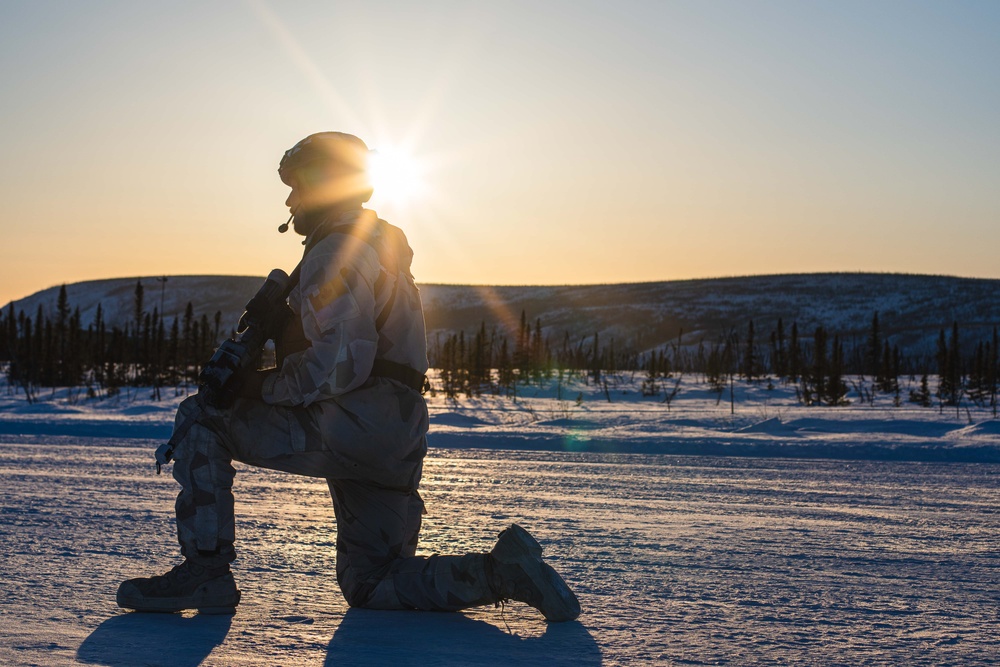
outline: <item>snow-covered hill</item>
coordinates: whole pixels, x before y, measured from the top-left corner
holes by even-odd
[[[731,327],[743,330],[752,319],[763,341],[781,317],[787,327],[795,320],[802,335],[810,335],[818,324],[844,334],[863,334],[877,310],[883,330],[905,349],[927,348],[941,329],[956,320],[967,334],[966,340],[985,336],[1000,320],[1000,280],[897,274],[834,273],[830,274],[797,274],[604,285],[551,286],[482,286],[426,284],[421,286],[429,333],[477,329],[481,322],[504,325],[515,331],[523,309],[530,322],[540,318],[546,334],[561,338],[567,331],[574,340],[597,333],[636,343],[641,348],[655,347],[674,339],[682,328],[688,343],[704,338],[712,340]],[[165,283],[154,277],[97,280],[66,285],[70,304],[80,308],[83,323],[91,322],[99,302],[109,323],[122,323],[133,316],[136,282],[143,283],[146,309],[161,308],[168,319],[181,316],[190,300],[197,315],[212,317],[221,310],[224,330],[236,323],[243,306],[261,284],[263,277],[231,276],[172,276]],[[59,290],[58,285],[12,303],[15,309],[32,316],[40,305],[52,314]]]
[[[192,303],[196,317],[203,313],[212,318],[216,311],[221,311],[223,323],[235,324],[244,306],[263,282],[264,277],[207,275],[209,276],[179,276],[159,277],[138,277],[85,281],[65,285],[70,308],[79,307],[84,327],[95,320],[98,305],[102,306],[104,321],[110,326],[121,326],[134,318],[137,282],[143,285],[144,310],[150,312],[155,308],[164,314],[168,322],[174,317],[182,318],[188,302]],[[39,305],[52,318],[55,313],[60,286],[53,286],[7,305],[5,311],[13,305],[15,312],[23,310],[26,315],[34,317]]]

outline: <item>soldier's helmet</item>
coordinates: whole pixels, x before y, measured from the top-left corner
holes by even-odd
[[[371,197],[372,189],[368,175],[368,160],[370,152],[366,144],[355,135],[339,132],[320,132],[305,137],[284,153],[278,168],[279,177],[286,185],[310,188],[318,188],[331,179],[350,184],[350,189],[361,202],[367,201]]]

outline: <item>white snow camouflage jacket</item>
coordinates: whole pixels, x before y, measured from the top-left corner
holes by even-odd
[[[298,285],[292,290],[287,303],[299,318],[309,347],[286,355],[276,374],[268,375],[261,395],[266,403],[289,406],[309,406],[315,402],[337,397],[360,387],[369,378],[375,358],[396,362],[424,374],[428,368],[423,314],[419,294],[410,271],[412,252],[402,230],[379,219],[372,211],[362,209],[345,214],[309,236]],[[337,227],[345,227],[346,232],[337,232]],[[312,237],[325,234],[318,242]]]

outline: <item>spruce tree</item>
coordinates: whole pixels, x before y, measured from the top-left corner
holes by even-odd
[[[535,326],[531,342],[531,361],[532,373],[536,381],[540,381],[543,374],[545,363],[545,354],[541,323],[540,318],[536,318]]]
[[[786,378],[787,372],[784,325],[782,320],[779,316],[776,330],[771,332],[771,342],[773,365],[773,372],[777,377],[782,379]]]
[[[876,310],[873,315],[869,331],[866,348],[864,373],[870,376],[874,377],[879,375],[883,368],[884,350],[879,321],[878,313]]]
[[[605,351],[603,357],[606,360],[601,364],[604,369],[612,373],[617,372],[617,363],[615,347],[615,340],[612,336],[609,346]]]
[[[84,368],[83,347],[81,338],[82,332],[81,315],[79,307],[75,307],[69,319],[66,344],[66,355],[62,364],[63,374],[62,383],[70,387],[76,387],[80,382],[84,373]]]
[[[954,392],[952,384],[952,372],[949,364],[950,362],[949,351],[946,337],[944,329],[940,329],[939,334],[936,352],[936,357],[938,369],[938,378],[937,397],[941,406],[949,403]]]
[[[590,370],[593,381],[597,384],[601,382],[601,358],[599,344],[599,336],[598,332],[595,332],[593,338],[593,344],[591,358]]]
[[[888,339],[883,340],[883,349],[878,357],[878,364],[875,379],[875,385],[878,390],[883,393],[894,393],[896,383],[896,379],[893,373],[893,360],[890,345]]]
[[[900,394],[900,385],[899,378],[901,374],[902,366],[902,357],[900,349],[897,344],[892,347],[892,357],[893,361],[892,365],[891,382],[892,392],[894,395],[894,403],[898,408],[901,403]]]
[[[963,368],[959,338],[959,329],[957,321],[953,321],[952,334],[948,350],[948,367],[951,374],[950,383],[952,389],[949,402],[949,405],[958,405],[960,400],[963,389]]]
[[[828,349],[827,334],[823,326],[818,326],[814,334],[814,342],[813,363],[807,378],[803,384],[805,388],[803,394],[807,399],[806,404],[820,403],[828,397],[827,384],[829,370],[827,358]]]
[[[153,365],[152,374],[152,380],[154,389],[153,394],[154,400],[161,400],[161,386],[165,379],[166,332],[162,317],[159,317],[157,311],[156,323],[156,327],[154,339],[154,352],[152,360]]]
[[[848,404],[846,397],[847,387],[843,379],[843,347],[838,334],[835,334],[831,348],[831,353],[828,368],[828,377],[825,383],[825,401],[828,405],[835,406]]]
[[[59,358],[53,322],[50,318],[45,317],[43,345],[43,359],[42,374],[38,384],[45,386],[52,387],[54,394],[54,389],[57,383]]]
[[[132,380],[133,384],[138,384],[139,380],[141,358],[142,354],[140,348],[143,325],[143,321],[145,312],[144,307],[144,288],[140,280],[137,280],[136,286],[134,291],[133,312],[134,319],[133,334],[133,361]]]
[[[103,310],[102,303],[98,301],[94,322],[94,336],[91,342],[91,358],[93,362],[94,379],[99,388],[103,389],[104,385],[104,362],[105,348],[104,350],[106,332],[103,317]]]
[[[180,365],[180,357],[179,359],[180,346],[179,323],[176,315],[172,321],[167,346],[167,353],[168,383],[172,386],[176,387],[180,379],[179,371]]]
[[[47,319],[42,307],[40,303],[36,310],[32,345],[33,356],[29,357],[31,365],[31,383],[37,386],[46,384],[46,379],[48,359],[51,355],[51,350],[47,349],[45,333]]]
[[[758,376],[755,349],[755,338],[754,325],[751,319],[748,325],[746,342],[744,347],[743,362],[741,371],[743,376],[746,381],[751,382]]]
[[[993,409],[993,417],[997,417],[998,402],[997,398],[998,390],[998,375],[1000,375],[1000,368],[998,368],[998,355],[1000,355],[1000,336],[998,336],[998,328],[994,325],[992,333],[992,338],[987,368],[987,385],[990,396],[990,404]]]
[[[509,396],[514,387],[515,376],[514,375],[506,335],[501,340],[497,363],[498,385],[498,389]]]
[[[21,375],[21,381],[30,400],[31,385],[37,381],[37,360],[35,354],[35,347],[36,337],[34,332],[35,328],[31,317],[25,317],[22,329],[22,343],[21,348],[24,354],[20,355],[23,362],[23,367]]]
[[[197,357],[197,333],[195,329],[196,325],[194,318],[193,304],[188,300],[185,309],[182,322],[181,349],[180,353],[182,378],[185,384],[185,391],[189,381],[193,380],[191,369],[195,367],[200,363]]]
[[[932,396],[929,387],[928,375],[925,372],[921,377],[919,390],[910,390],[910,401],[924,407],[931,407],[932,403]]]
[[[657,384],[657,380],[659,376],[658,367],[658,361],[655,349],[649,356],[648,360],[645,365],[646,367],[646,375],[641,385],[641,392],[643,396],[655,396],[659,394],[659,388]]]
[[[199,374],[201,366],[207,362],[214,352],[214,348],[212,331],[209,324],[208,316],[203,313],[199,319],[199,329],[200,333],[199,346]]]
[[[471,385],[469,378],[469,370],[470,366],[469,359],[469,350],[466,341],[464,331],[460,331],[458,336],[457,367],[459,382],[459,390],[465,393],[467,397],[472,397]]]
[[[514,355],[514,364],[518,371],[519,377],[518,379],[523,380],[527,376],[529,364],[529,328],[527,322],[525,310],[522,309],[521,314],[517,340]]]
[[[802,374],[802,363],[797,322],[793,321],[791,328],[790,339],[788,351],[788,371],[787,380],[792,383],[797,382]]]
[[[722,344],[712,345],[704,365],[706,379],[712,391],[716,393],[720,396],[726,385],[726,377],[725,362]]]
[[[966,395],[975,405],[980,406],[984,397],[983,387],[984,381],[983,374],[985,362],[984,356],[985,350],[982,342],[978,342],[974,350],[971,362],[969,366],[966,382]]]
[[[14,305],[12,301],[8,306],[7,316],[5,321],[6,343],[4,350],[8,359],[14,357],[14,352],[17,342],[17,320],[15,316]]]
[[[67,367],[68,359],[69,318],[70,308],[67,295],[66,285],[64,283],[60,288],[57,299],[55,330],[55,341],[54,348],[51,352],[54,358],[54,365],[56,369],[56,377],[52,380],[60,385],[70,385],[69,377],[70,373]]]
[[[470,379],[470,384],[474,387],[476,395],[480,394],[482,385],[489,383],[489,363],[487,345],[487,338],[485,321],[481,321],[481,325],[473,340],[471,360]]]

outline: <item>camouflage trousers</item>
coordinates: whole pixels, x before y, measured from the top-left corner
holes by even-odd
[[[229,563],[236,559],[233,483],[236,472],[232,460],[256,466],[326,479],[332,496],[337,525],[337,579],[347,602],[352,606],[380,609],[417,609],[451,611],[495,602],[486,582],[484,554],[415,556],[424,505],[417,490],[426,443],[426,407],[418,393],[382,379],[342,401],[323,401],[307,408],[269,405],[262,401],[239,399],[230,410],[200,409],[192,398],[184,401],[178,411],[176,426],[194,414],[199,418],[175,448],[173,475],[181,487],[176,503],[178,537],[184,557],[212,566]]]

